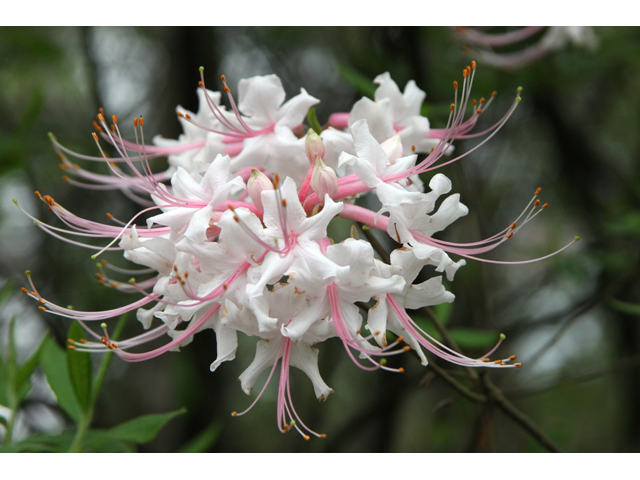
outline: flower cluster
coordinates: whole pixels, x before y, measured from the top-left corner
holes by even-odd
[[[402,93],[387,72],[377,77],[375,99],[362,98],[349,113],[333,113],[324,129],[304,131],[303,121],[317,100],[304,90],[286,102],[281,80],[273,74],[239,81],[237,105],[223,75],[223,93],[207,90],[202,69],[198,92],[200,107],[197,113],[176,109],[185,132],[176,140],[155,138],[152,146],[145,143],[143,118],[134,118],[135,142],[124,140],[115,115],[109,124],[102,110],[98,115],[93,136],[101,154],[96,158],[75,153],[51,137],[69,183],[90,189],[118,189],[144,208],[126,223],[108,214],[110,225],[80,218],[46,195],[35,192],[65,226],[57,227],[32,217],[38,226],[55,237],[98,251],[122,250],[125,259],[144,268],[127,270],[102,260],[98,265],[100,283],[141,298],[125,306],[108,311],[81,311],[56,305],[41,296],[29,274],[30,289],[22,289],[40,302],[40,309],[81,323],[94,341],[73,342],[70,347],[82,351],[112,351],[127,362],[143,361],[188,344],[201,329],[215,330],[218,353],[211,370],[235,358],[239,332],[257,339],[255,359],[240,376],[241,387],[248,395],[263,371],[270,371],[256,402],[281,364],[276,415],[280,431],[295,429],[304,437],[321,436],[303,423],[295,411],[290,391],[289,370],[292,365],[307,373],[318,399],[325,400],[333,392],[318,371],[318,343],[336,336],[353,362],[364,370],[402,371],[387,365],[386,357],[414,349],[424,366],[428,364],[423,349],[452,363],[469,367],[517,367],[513,357],[489,361],[494,349],[479,359],[469,358],[445,346],[424,332],[405,310],[454,301],[454,295],[444,289],[441,274],[421,283],[413,283],[427,264],[451,280],[466,260],[453,261],[448,254],[474,259],[506,241],[546,207],[537,199],[538,191],[519,217],[502,231],[482,241],[465,244],[437,240],[432,236],[469,212],[445,175],[431,176],[426,193],[420,175],[462,158],[493,136],[514,111],[520,99],[519,91],[504,118],[483,132],[471,133],[480,115],[492,102],[495,92],[489,99],[471,100],[471,87],[476,70],[475,62],[464,70],[462,86],[454,82],[455,99],[445,129],[433,129],[419,111],[426,94],[411,81]],[[328,224],[338,216],[387,233],[400,246],[381,262],[371,244],[356,236],[335,244],[327,235]],[[110,339],[104,321],[134,310],[146,333],[117,342]],[[95,174],[70,161],[69,157],[106,162],[112,174]],[[452,157],[454,139],[484,137],[480,144],[463,155]],[[382,207],[375,211],[356,205],[358,197],[374,194]],[[170,168],[162,173],[152,173],[150,158],[167,155]],[[164,336],[170,337],[163,346],[141,353],[135,348]],[[104,248],[73,240],[69,236],[111,240]],[[87,322],[99,322],[104,332],[96,333]],[[124,283],[113,277],[136,275]]]
[[[456,37],[472,49],[474,55],[479,55],[483,62],[505,70],[515,70],[529,66],[553,52],[562,50],[570,44],[577,47],[582,47],[592,51],[596,49],[599,43],[598,38],[591,27],[579,26],[554,26],[550,27],[532,26],[527,26],[500,33],[487,32],[482,29],[465,27],[456,27]],[[501,50],[508,48],[506,52]]]

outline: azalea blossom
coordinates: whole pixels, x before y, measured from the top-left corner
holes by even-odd
[[[121,251],[125,261],[136,265],[118,266],[99,260],[97,276],[100,284],[137,297],[133,302],[106,311],[81,311],[57,305],[41,295],[30,273],[25,293],[39,302],[42,311],[79,322],[92,340],[72,342],[69,348],[87,352],[111,351],[127,362],[143,361],[187,346],[198,332],[211,328],[216,334],[217,356],[209,368],[214,371],[235,358],[239,342],[248,337],[256,341],[256,356],[240,376],[241,389],[249,395],[263,374],[268,377],[253,402],[234,417],[248,413],[278,374],[277,426],[283,433],[295,429],[305,438],[325,436],[305,424],[294,408],[289,369],[296,366],[308,376],[317,399],[326,400],[333,391],[322,378],[318,368],[319,344],[335,338],[358,369],[403,372],[391,364],[392,357],[413,350],[423,365],[428,365],[427,353],[458,365],[469,367],[510,368],[522,366],[509,355],[489,361],[504,337],[484,356],[470,358],[430,337],[406,311],[453,301],[455,296],[446,290],[443,275],[451,282],[466,259],[502,263],[482,256],[514,236],[548,206],[539,202],[540,188],[520,215],[501,231],[484,240],[460,244],[433,237],[469,211],[444,174],[430,172],[467,156],[495,135],[514,112],[520,100],[520,90],[502,119],[482,132],[472,133],[482,109],[492,102],[470,98],[476,64],[464,68],[461,88],[454,82],[454,98],[446,128],[432,129],[419,111],[426,94],[410,81],[402,93],[387,72],[376,77],[376,98],[359,100],[349,114],[336,112],[322,132],[301,128],[309,108],[319,102],[303,89],[287,103],[281,81],[274,75],[240,80],[238,105],[222,75],[223,93],[207,90],[202,69],[198,92],[201,107],[196,114],[177,108],[184,133],[176,141],[155,137],[153,146],[145,143],[143,118],[134,118],[135,140],[123,139],[115,115],[109,124],[102,110],[98,114],[93,135],[100,157],[70,151],[52,135],[52,142],[71,183],[88,188],[119,190],[145,207],[125,222],[109,215],[110,224],[78,217],[49,196],[35,192],[59,221],[55,225],[29,215],[41,229],[55,237],[92,251],[95,260],[105,251]],[[336,244],[328,235],[329,226],[338,216],[384,232],[399,244],[385,263],[370,243],[354,236]],[[117,342],[109,338],[107,320],[134,311],[145,332]],[[93,174],[70,160],[105,161],[111,174]],[[483,138],[473,149],[453,157],[453,141],[462,138]],[[382,207],[376,211],[358,205],[358,197],[375,194]],[[159,174],[151,170],[150,158],[168,155],[169,167]],[[144,352],[146,343],[163,337],[164,345]],[[415,283],[423,268],[431,270],[432,279]]]

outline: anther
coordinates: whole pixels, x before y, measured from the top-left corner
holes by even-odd
[[[98,113],[97,117],[100,122],[105,123],[104,117],[102,112],[101,112],[99,113]]]
[[[482,114],[482,109],[477,109],[477,113],[478,115]]]
[[[450,110],[453,111],[455,110],[455,105],[452,103],[450,106]]]
[[[112,219],[114,218],[112,214],[108,213],[106,213],[107,218]]]
[[[408,346],[403,347],[403,351],[406,352],[410,351],[411,349],[411,347],[407,345]]]
[[[140,126],[143,127],[144,123],[144,120],[142,116],[139,117]]]
[[[400,343],[404,341],[404,337],[402,336],[400,336],[397,338],[397,342]]]
[[[102,286],[106,285],[106,282],[103,280],[99,280],[98,283]]]
[[[310,436],[309,435],[305,435],[304,438],[307,442],[308,441],[310,440]]]
[[[495,360],[494,363],[499,365],[500,364],[502,363],[502,360]]]
[[[115,124],[111,123],[113,124],[109,124],[111,125],[109,126],[112,132],[116,132],[116,128]]]
[[[70,179],[69,177],[65,175],[65,176],[62,177],[62,179],[63,181],[68,183],[69,181],[70,183]]]
[[[281,203],[284,208],[288,207],[287,206],[286,199],[282,199],[282,202]]]
[[[30,293],[29,292],[25,287],[21,287],[21,291],[26,294]]]
[[[137,117],[133,119],[134,128],[135,126],[137,129],[138,123],[138,119]]]
[[[539,205],[540,203],[540,201],[538,200],[536,200],[533,205],[535,207]]]
[[[497,95],[497,91],[493,91],[491,95],[493,97],[495,97]]]
[[[550,204],[546,203],[544,204],[540,207],[542,211],[543,210],[546,209],[549,205]]]
[[[68,343],[72,344],[75,343],[75,340],[74,340],[70,338],[67,339]]]
[[[402,367],[398,368],[398,370],[400,373],[404,373],[405,371],[406,370]]]
[[[60,163],[62,164],[59,164],[59,168],[64,171],[68,169],[70,167],[66,164],[64,163]]]
[[[411,147],[412,153],[415,153],[416,149],[415,145],[412,145]]]
[[[512,361],[516,359],[518,357],[515,355],[511,355],[509,358],[510,361]]]
[[[104,131],[102,127],[94,120],[92,123],[93,126],[97,131],[102,133]]]
[[[187,120],[191,119],[191,115],[189,114],[185,114],[185,117]]]
[[[474,61],[472,61],[471,64],[473,70],[477,69],[476,68],[476,62]]]
[[[511,229],[515,229],[517,225],[517,223],[515,222],[513,222],[510,227]]]
[[[112,119],[113,123],[117,125],[118,122],[117,119],[116,115],[112,115]]]
[[[178,272],[178,268],[176,264],[175,266],[174,264],[173,269],[175,272]]]
[[[538,195],[541,191],[541,189],[542,188],[538,187],[535,192],[534,195]]]
[[[483,358],[481,361],[485,363],[489,363],[491,361],[490,358]]]
[[[36,190],[35,193],[35,194],[38,198],[42,198],[42,196],[40,192]]]
[[[46,308],[42,306],[39,306],[38,309],[42,311],[46,311]]]
[[[467,74],[467,70],[465,68],[463,71],[463,78],[466,78]]]
[[[51,196],[47,195],[46,194],[43,198],[46,203],[51,206],[55,206],[55,201]]]
[[[458,87],[458,83],[457,81],[453,81],[454,90],[455,89],[459,88]]]
[[[200,88],[204,88],[204,83],[202,81],[198,81],[198,85]]]
[[[485,102],[485,98],[483,97],[481,97],[480,102],[480,104],[483,104]]]
[[[513,236],[514,232],[509,232],[507,236],[505,237],[508,239],[509,239]]]
[[[223,73],[220,77],[222,82],[225,83],[226,83],[226,78],[224,74]]]
[[[477,101],[474,99],[472,99],[472,105],[475,107],[477,105]]]
[[[94,141],[99,142],[99,140],[97,135],[94,131],[92,134],[92,136],[94,140]]]
[[[76,350],[76,346],[72,345],[68,345],[67,349],[68,348],[70,350]]]
[[[178,117],[183,118],[184,118],[184,114],[180,113],[182,112],[177,112]]]
[[[98,111],[99,111],[99,115],[104,115],[104,108],[100,107]]]
[[[522,363],[516,363],[513,365],[517,368],[518,368],[522,367]]]
[[[325,434],[320,434],[320,438],[325,438],[328,436]]]

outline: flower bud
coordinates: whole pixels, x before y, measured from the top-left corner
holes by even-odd
[[[322,199],[324,199],[326,193],[333,199],[338,193],[338,186],[336,172],[330,167],[326,166],[320,157],[316,157],[314,169],[311,178],[311,186],[315,193]]]
[[[253,168],[249,179],[247,183],[247,191],[254,204],[258,209],[263,210],[263,206],[262,202],[261,193],[266,190],[273,190],[274,188],[272,183],[269,178],[257,169]]]
[[[311,165],[317,157],[324,159],[325,151],[322,139],[320,137],[313,129],[309,129],[306,139],[305,149]]]

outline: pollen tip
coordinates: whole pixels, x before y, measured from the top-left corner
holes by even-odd
[[[307,442],[308,441],[310,440],[310,436],[309,435],[305,435],[304,438]]]
[[[94,260],[97,258],[97,255],[94,254],[93,256],[92,254],[90,258]]]
[[[55,137],[53,133],[52,132],[48,132],[47,134],[49,138],[53,140]]]
[[[538,195],[541,191],[541,187],[538,187],[536,190],[534,195]]]
[[[477,65],[475,61],[472,61],[471,64],[473,70],[475,70]]]
[[[502,332],[500,335],[500,340],[504,341],[506,338],[506,337]]]
[[[69,181],[70,183],[70,177],[69,177],[65,175],[66,176],[62,176],[62,180],[68,183]]]
[[[198,70],[202,73],[204,71],[204,67],[202,66],[200,66]]]
[[[521,363],[516,363],[513,365],[517,368],[521,368],[523,364]]]
[[[40,192],[36,190],[35,193],[35,194],[38,198],[42,198],[42,196]]]
[[[112,119],[113,123],[117,125],[118,122],[117,119],[116,115],[112,115]]]
[[[404,373],[405,371],[406,370],[402,367],[398,368],[398,370],[400,373]]]
[[[221,81],[225,83],[226,83],[226,78],[224,74],[223,73],[220,77]]]
[[[13,203],[17,205],[18,204],[18,200],[14,198],[13,200],[12,198]]]
[[[133,277],[129,279],[128,282],[130,285],[134,285],[136,282],[135,278]]]
[[[575,236],[574,238],[574,242],[576,242],[580,240],[580,237],[579,236]]]
[[[68,348],[70,350],[76,350],[77,347],[73,345],[68,345],[67,349]]]
[[[320,434],[320,438],[325,438],[328,436],[325,434]]]
[[[482,360],[481,361],[485,363],[487,363],[491,361],[490,358],[482,358]]]
[[[404,337],[403,336],[399,336],[397,339],[398,344],[399,343],[403,341],[404,341]]]
[[[515,355],[511,355],[509,358],[510,361],[512,361],[516,359],[518,357]]]
[[[107,328],[107,324],[103,322],[103,323],[100,324],[100,326],[103,330]]]
[[[523,87],[522,86],[518,86],[520,87],[517,87],[517,92],[520,93],[523,91]]]
[[[542,209],[540,210],[546,209],[549,205],[550,204],[547,203],[543,204],[540,208]]]
[[[42,311],[46,311],[46,308],[42,306],[38,306],[38,309]]]
[[[21,291],[26,294],[30,293],[29,292],[25,287],[21,287]]]
[[[30,270],[26,270],[25,273],[25,274],[28,278],[29,276],[30,278],[31,272]]]
[[[497,91],[493,91],[491,95],[493,97],[495,97],[497,95]]]
[[[520,103],[522,99],[521,97],[517,97],[516,99],[516,103]]]
[[[404,346],[403,349],[403,351],[407,352],[411,350],[411,347],[407,345],[408,346]]]
[[[94,140],[94,141],[98,142],[99,140],[97,135],[94,131],[92,134],[92,136]]]

